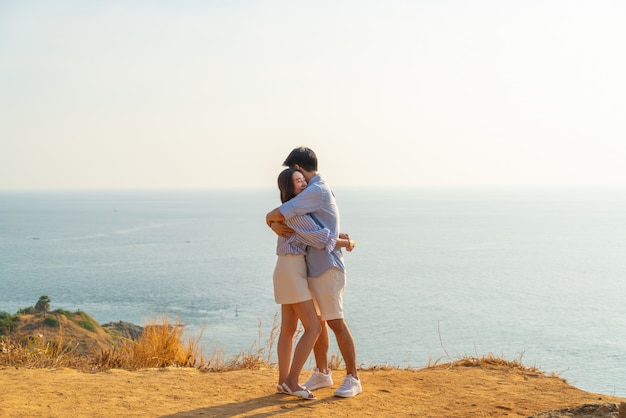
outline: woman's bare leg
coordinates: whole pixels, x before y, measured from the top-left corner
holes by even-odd
[[[277,344],[277,354],[279,373],[279,379],[278,384],[280,385],[285,382],[288,376],[291,365],[291,359],[293,339],[296,330],[298,318],[292,304],[283,304],[281,307],[281,329]]]
[[[329,373],[328,363],[329,365],[328,356],[328,352],[330,345],[329,333],[326,321],[324,321],[318,316],[318,320],[321,326],[321,333],[315,344],[314,349],[314,354],[316,362],[316,366],[319,371],[325,374]]]
[[[294,353],[290,369],[285,382],[292,391],[305,389],[298,383],[300,374],[321,332],[321,325],[318,319],[313,301],[307,301],[291,305],[297,316],[303,324],[304,331],[297,344]]]

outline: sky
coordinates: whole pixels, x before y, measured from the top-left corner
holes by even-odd
[[[286,155],[298,145],[313,148],[319,159],[319,172],[334,186],[437,187],[626,186],[626,55],[624,51],[626,3],[622,1],[533,0],[331,1],[182,0],[178,1],[0,0],[0,190],[39,189],[153,189],[274,187]]]

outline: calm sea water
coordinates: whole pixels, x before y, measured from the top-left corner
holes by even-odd
[[[626,190],[609,189],[545,190],[423,190],[337,189],[335,193],[342,212],[342,228],[358,241],[356,251],[346,254],[348,285],[345,297],[347,320],[355,337],[360,364],[388,364],[403,367],[422,367],[439,358],[496,354],[559,374],[575,386],[590,391],[626,397]],[[264,223],[264,214],[278,204],[278,195],[274,190],[193,191],[0,192],[0,310],[15,313],[18,309],[34,305],[41,294],[50,296],[52,309],[84,310],[102,323],[123,320],[140,324],[165,313],[186,323],[188,336],[203,335],[202,343],[209,353],[215,347],[231,354],[250,348],[259,337],[263,346],[278,310],[272,295],[275,237]]]

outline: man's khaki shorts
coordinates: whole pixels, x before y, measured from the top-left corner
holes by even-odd
[[[343,305],[343,293],[346,286],[346,273],[336,268],[331,268],[319,276],[308,278],[308,284],[312,294],[317,313],[325,321],[344,318]]]

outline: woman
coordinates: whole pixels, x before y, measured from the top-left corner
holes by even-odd
[[[279,371],[279,381],[277,392],[290,394],[305,399],[315,399],[315,395],[297,383],[300,373],[321,331],[321,327],[307,282],[307,272],[305,259],[306,249],[308,245],[329,251],[336,247],[345,247],[351,251],[355,242],[349,239],[330,236],[330,231],[317,225],[309,215],[292,217],[284,222],[296,232],[288,237],[278,237],[277,250],[278,258],[273,277],[275,300],[281,305],[281,329],[278,341],[277,352]],[[306,189],[307,183],[302,173],[292,168],[287,168],[278,175],[278,184],[282,204]],[[292,360],[290,361],[293,339],[299,319],[302,323],[304,331],[296,346]]]

